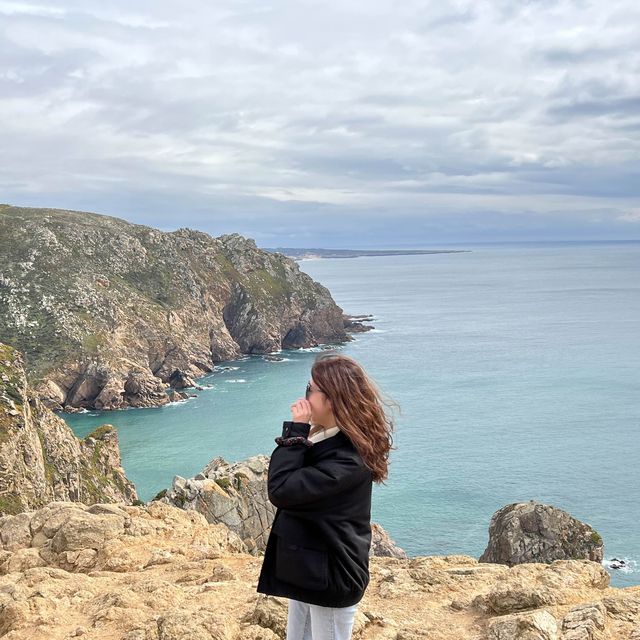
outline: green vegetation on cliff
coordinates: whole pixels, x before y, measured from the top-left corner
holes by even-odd
[[[283,255],[258,249],[254,241],[234,233],[215,237],[186,227],[168,233],[113,217],[84,212],[0,205],[0,339],[24,352],[29,382],[42,392],[50,407],[118,408],[122,406],[149,406],[169,401],[161,395],[175,369],[196,377],[212,370],[216,362],[249,353],[266,353],[282,349],[348,341],[342,313],[327,289],[300,270],[295,261]],[[146,376],[143,382],[128,389],[126,385],[130,373]]]

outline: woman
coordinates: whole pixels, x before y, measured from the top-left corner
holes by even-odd
[[[325,353],[318,356],[313,364],[305,398],[301,398],[291,405],[292,420],[283,422],[282,435],[276,438],[277,448],[272,452],[268,472],[268,498],[277,509],[267,543],[257,588],[257,592],[289,598],[286,640],[346,640],[350,638],[356,609],[369,583],[369,557],[371,542],[371,498],[373,481],[383,484],[388,475],[388,456],[393,443],[393,423],[383,411],[381,394],[359,364],[347,355]]]

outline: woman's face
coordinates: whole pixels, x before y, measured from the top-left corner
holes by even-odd
[[[312,421],[317,424],[322,424],[325,420],[331,416],[331,404],[329,399],[319,389],[311,377],[309,381],[310,387],[310,391],[307,398],[312,407]]]

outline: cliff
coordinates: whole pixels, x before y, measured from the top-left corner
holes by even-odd
[[[282,349],[341,343],[352,339],[344,327],[348,320],[327,289],[300,270],[296,262],[282,254],[259,250],[254,241],[234,233],[217,237],[186,228],[166,232],[105,215],[53,209],[34,209],[0,205],[0,340],[24,352],[28,378],[50,408],[70,410],[81,408],[112,409],[130,406],[154,406],[171,402],[166,387],[174,380],[188,380],[214,370],[214,363],[251,353],[266,353]]]
[[[77,501],[89,504],[100,502],[134,502],[137,498],[135,487],[126,477],[121,465],[117,433],[113,427],[104,425],[82,440],[77,438],[67,424],[44,405],[28,386],[21,353],[0,342],[0,514],[13,514],[41,507],[54,500]]]
[[[262,559],[248,553],[241,539],[224,524],[209,524],[202,514],[155,501],[146,506],[96,505],[56,502],[34,512],[0,518],[0,637],[10,640],[66,640],[75,637],[91,640],[284,640],[288,601],[255,592]],[[482,563],[466,555],[402,557],[370,557],[371,581],[356,614],[353,640],[636,640],[640,634],[640,587],[612,588],[605,568],[590,560],[556,560],[549,564],[528,563],[510,567],[503,564]]]

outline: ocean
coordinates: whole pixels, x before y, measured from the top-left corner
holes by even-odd
[[[372,517],[409,556],[464,554],[479,557],[486,547],[491,514],[506,504],[533,499],[558,507],[595,528],[605,540],[605,562],[614,586],[640,585],[640,242],[567,242],[446,245],[433,248],[472,249],[463,253],[301,260],[299,268],[327,287],[347,315],[373,314],[375,330],[355,335],[355,341],[331,348],[358,359],[385,394],[399,404],[401,412],[391,409],[395,424],[388,480],[374,487]],[[278,352],[279,362],[253,355],[215,365],[217,370],[197,381],[207,387],[192,398],[160,408],[63,414],[75,433],[82,438],[100,424],[109,423],[118,427],[124,469],[145,501],[170,485],[174,475],[193,476],[217,455],[233,462],[257,454],[270,454],[294,400],[303,397],[311,366],[322,347]],[[612,557],[625,560],[626,570],[610,567]]]

